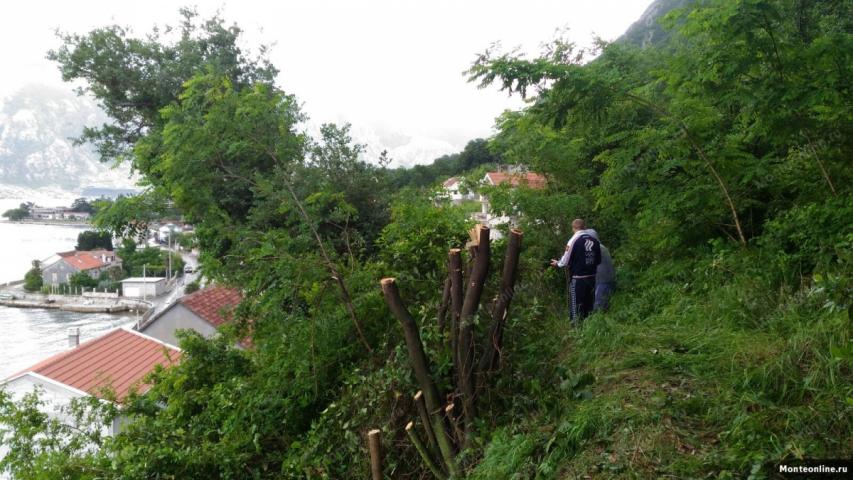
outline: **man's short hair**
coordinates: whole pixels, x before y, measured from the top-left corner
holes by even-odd
[[[586,229],[586,225],[584,220],[579,218],[573,220],[572,224],[572,228],[577,230],[581,230]]]

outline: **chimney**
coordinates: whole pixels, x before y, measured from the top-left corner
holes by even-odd
[[[79,345],[80,334],[80,330],[78,327],[68,328],[68,343],[69,347],[73,348]]]

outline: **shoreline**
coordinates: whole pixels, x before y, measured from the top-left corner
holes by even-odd
[[[56,226],[72,227],[85,228],[92,227],[92,224],[89,222],[72,222],[58,221],[42,220],[24,221],[22,220],[16,221],[5,220],[1,222],[4,224],[17,225],[33,225]]]
[[[50,303],[19,300],[0,300],[0,305],[11,308],[38,309],[56,310],[73,312],[78,313],[121,313],[131,311],[130,306],[122,304],[116,305],[88,305],[72,304]]]

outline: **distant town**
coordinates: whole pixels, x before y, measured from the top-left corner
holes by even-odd
[[[10,221],[19,222],[63,224],[81,224],[88,225],[92,217],[97,211],[97,202],[107,200],[102,200],[90,201],[85,198],[79,198],[74,201],[70,207],[59,206],[55,207],[45,207],[37,205],[32,202],[25,202],[20,204],[18,208],[9,209],[1,215]]]

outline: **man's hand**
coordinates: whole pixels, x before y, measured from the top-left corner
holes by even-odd
[[[550,261],[550,265],[553,267],[558,267],[558,260],[554,259],[551,259]]]

